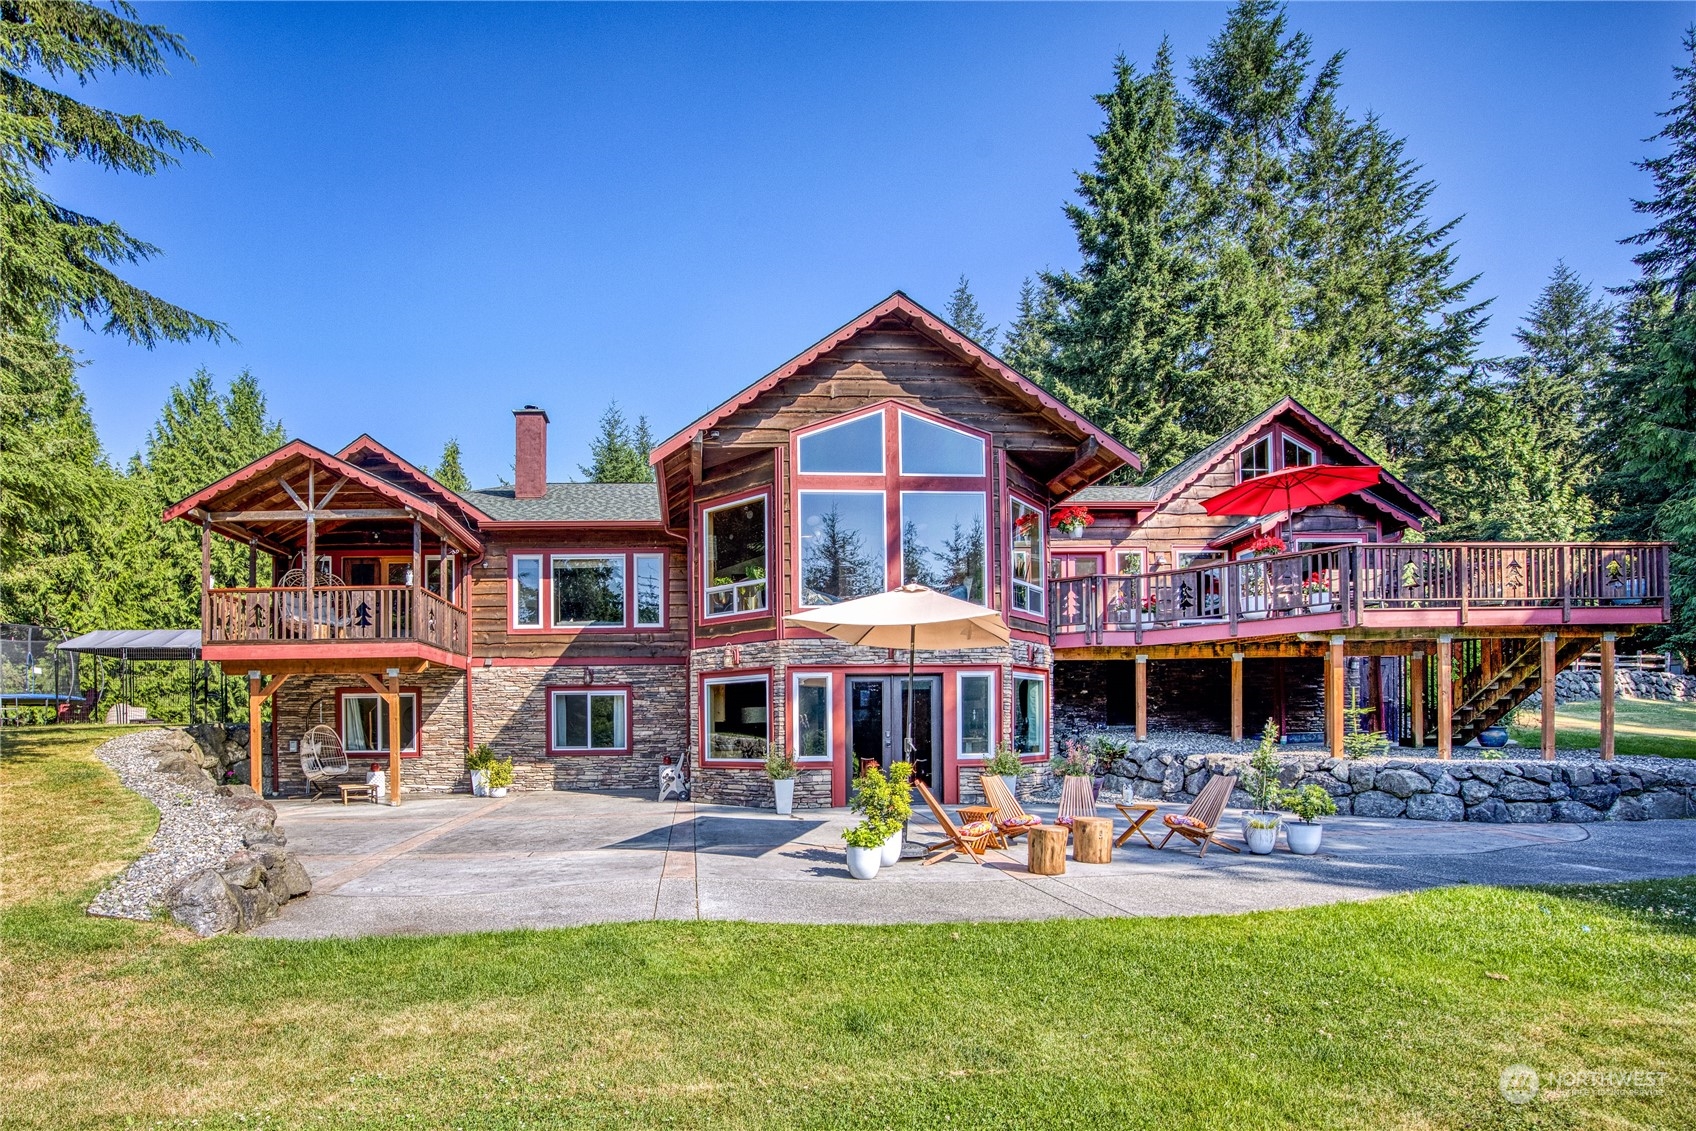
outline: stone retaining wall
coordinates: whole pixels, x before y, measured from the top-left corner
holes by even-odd
[[[1430,820],[1532,823],[1696,817],[1696,760],[1624,756],[1610,763],[1598,760],[1454,760],[1391,758],[1337,760],[1320,753],[1284,754],[1280,778],[1285,787],[1316,783],[1332,795],[1342,815]],[[1102,785],[1102,797],[1121,796],[1130,785],[1138,798],[1185,802],[1192,799],[1213,772],[1246,773],[1247,754],[1188,754],[1166,750],[1153,741],[1132,747],[1128,756],[1116,762]],[[1229,802],[1235,807],[1252,807],[1250,797],[1239,788]]]
[[[1615,670],[1615,697],[1665,701],[1696,701],[1696,676],[1629,670]],[[1557,675],[1555,689],[1557,704],[1601,699],[1601,673],[1596,670],[1567,669]],[[1541,693],[1534,693],[1525,701],[1527,707],[1541,707]]]

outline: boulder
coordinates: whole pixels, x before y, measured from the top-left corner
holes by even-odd
[[[1526,764],[1519,767],[1520,772],[1526,779],[1547,784],[1555,780],[1555,772],[1553,767],[1545,764]]]
[[[1508,778],[1502,782],[1496,792],[1505,801],[1511,803],[1516,802],[1547,801],[1549,796],[1549,787],[1545,784],[1520,778]]]
[[[231,889],[240,914],[239,930],[245,931],[250,930],[276,917],[278,913],[278,903],[272,892],[262,883],[257,886]]]
[[[1621,794],[1616,786],[1604,784],[1592,784],[1573,790],[1573,799],[1587,806],[1605,811],[1609,809]]]
[[[1488,823],[1507,823],[1510,818],[1507,806],[1500,799],[1490,798],[1466,810],[1466,817],[1468,821]]]
[[[1175,760],[1164,767],[1164,774],[1161,784],[1164,793],[1173,793],[1181,791],[1185,788],[1186,782],[1183,765]]]
[[[1650,819],[1645,797],[1639,794],[1620,797],[1607,812],[1606,819],[1624,821],[1640,821]]]
[[[1506,775],[1506,767],[1487,763],[1471,767],[1472,776],[1477,779],[1488,783],[1493,786],[1500,784]]]
[[[1564,800],[1555,802],[1552,808],[1553,818],[1557,822],[1580,823],[1588,823],[1602,820],[1604,816],[1603,812],[1577,801]]]
[[[1552,809],[1549,804],[1538,802],[1511,802],[1506,805],[1509,823],[1546,823],[1551,819]]]
[[[1352,798],[1352,815],[1367,817],[1399,817],[1405,812],[1407,803],[1403,800],[1385,792],[1373,790],[1358,793]]]
[[[1494,788],[1486,782],[1470,780],[1460,784],[1460,797],[1466,805],[1471,806],[1479,804],[1493,796]]]
[[[1433,792],[1450,796],[1458,796],[1461,791],[1460,783],[1448,773],[1444,771],[1433,785]]]
[[[238,930],[242,924],[242,910],[234,892],[217,872],[208,870],[197,874],[177,884],[165,896],[165,906],[174,921],[203,938]]]
[[[1375,767],[1369,764],[1355,763],[1349,767],[1349,781],[1356,793],[1372,790],[1374,786],[1374,780],[1377,771]]]
[[[1460,821],[1466,818],[1466,807],[1458,796],[1435,793],[1422,793],[1411,796],[1406,802],[1406,817],[1417,820]]]
[[[1668,789],[1643,794],[1649,819],[1676,819],[1686,817],[1689,813],[1688,801],[1683,795]]]
[[[1420,774],[1410,769],[1386,769],[1376,774],[1374,784],[1376,790],[1401,799],[1406,799],[1417,793],[1429,792],[1432,786],[1431,782]]]

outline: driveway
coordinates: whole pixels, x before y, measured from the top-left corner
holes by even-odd
[[[849,878],[840,834],[853,818],[846,810],[811,811],[780,818],[773,811],[654,801],[648,793],[545,792],[479,800],[462,795],[408,797],[400,807],[278,801],[279,823],[315,883],[311,897],[289,903],[258,935],[297,938],[559,927],[654,918],[865,924],[1223,913],[1334,903],[1457,883],[1598,882],[1681,875],[1696,871],[1696,820],[1578,825],[1497,825],[1331,817],[1320,856],[1298,858],[1282,848],[1267,858],[1212,849],[1204,860],[1177,841],[1158,853],[1135,839],[1102,866],[1068,862],[1064,877],[1027,876],[1022,843],[978,866],[960,857],[926,868],[909,858],[866,883]],[[912,837],[928,843],[939,833],[927,815],[912,822]],[[1052,808],[1030,807],[1052,821]]]

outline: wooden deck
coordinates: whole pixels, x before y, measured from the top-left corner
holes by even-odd
[[[1667,576],[1669,545],[1662,543],[1399,543],[1347,545],[1148,574],[1083,576],[1050,582],[1051,624],[1057,656],[1100,647],[1178,645],[1368,628],[1413,633],[1484,631],[1567,625],[1625,630],[1666,621],[1670,615]]]
[[[252,654],[252,647],[220,648],[233,645],[260,646],[264,655],[358,654],[393,654],[395,644],[419,645],[461,657],[469,654],[468,620],[465,610],[428,589],[411,586],[318,586],[314,587],[218,588],[210,590],[203,638],[210,652]],[[267,646],[283,646],[287,651],[277,652]]]

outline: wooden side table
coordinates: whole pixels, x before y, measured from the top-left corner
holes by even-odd
[[[995,807],[988,805],[965,805],[957,808],[957,814],[962,824],[984,821],[997,826],[996,832],[990,837],[989,846],[1003,849],[1007,847],[1006,839],[999,830]]]
[[[1081,863],[1103,864],[1111,862],[1112,838],[1112,821],[1111,817],[1081,816],[1074,819],[1072,829],[1074,859]]]
[[[375,801],[372,788],[369,784],[359,783],[357,784],[343,784],[339,786],[342,802],[345,806],[352,799]]]
[[[1130,823],[1129,827],[1114,841],[1114,847],[1122,846],[1134,835],[1140,835],[1151,848],[1156,846],[1142,826],[1160,809],[1157,802],[1133,802],[1123,804],[1116,804],[1116,808]]]
[[[1065,848],[1067,831],[1064,827],[1043,825],[1030,828],[1027,834],[1028,845],[1027,872],[1036,875],[1060,875],[1065,873]]]

